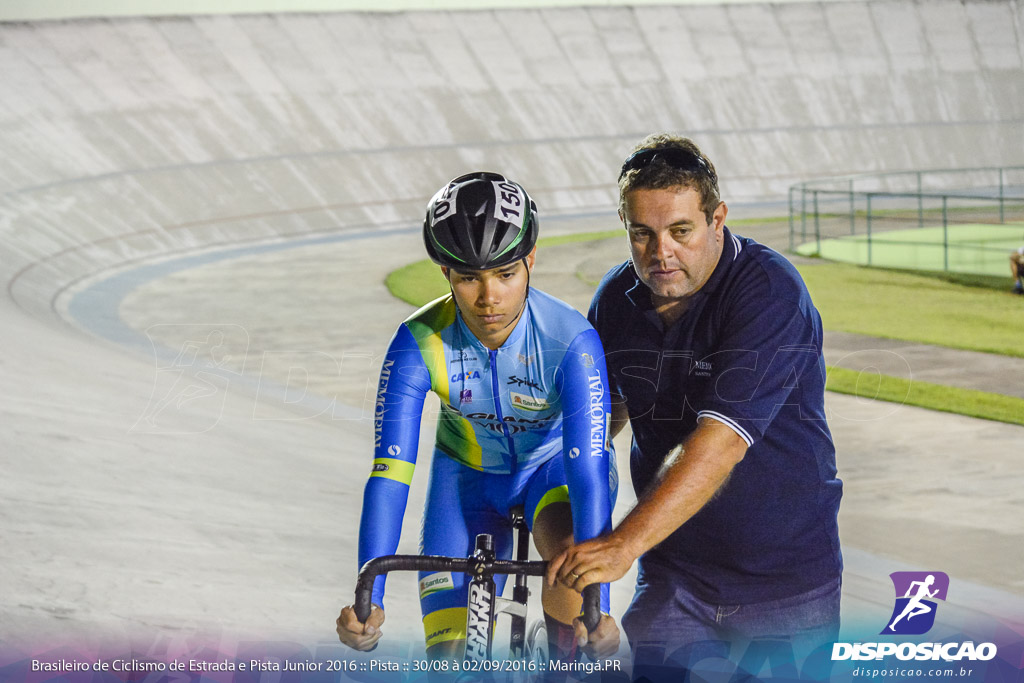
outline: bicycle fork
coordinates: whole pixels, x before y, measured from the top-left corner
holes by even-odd
[[[509,656],[512,660],[522,658],[525,647],[526,613],[529,592],[526,573],[515,572],[515,584],[511,600],[497,596],[495,582],[490,568],[495,560],[492,535],[481,534],[476,537],[475,548],[472,561],[472,578],[469,584],[467,631],[465,658],[475,660],[490,659],[492,654],[493,638],[496,617],[500,613],[508,614],[511,619]],[[517,532],[516,562],[527,562],[529,553],[529,530],[521,513],[514,513],[512,523]]]
[[[493,640],[495,595],[496,586],[492,576],[485,568],[495,560],[492,537],[487,534],[479,534],[476,539],[476,547],[473,555],[472,578],[469,585],[467,633],[465,658],[482,660],[491,658]]]

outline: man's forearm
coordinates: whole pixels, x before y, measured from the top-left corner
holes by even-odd
[[[746,445],[730,428],[714,420],[704,419],[687,439],[668,454],[655,480],[640,497],[636,506],[612,533],[637,557],[661,542],[699,511],[715,494],[727,480],[733,468],[744,456]]]

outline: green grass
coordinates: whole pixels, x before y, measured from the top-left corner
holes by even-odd
[[[798,266],[827,329],[1019,357],[1024,357],[1024,307],[1020,298],[1008,293],[1010,278],[878,269],[824,261],[819,264]],[[829,367],[827,389],[831,391],[1014,424],[1024,425],[1024,399],[888,376],[870,375],[836,367]],[[398,269],[387,275],[386,284],[393,295],[418,307],[450,291],[436,264],[424,259]],[[583,241],[621,237],[621,229],[541,239],[538,244],[543,247]]]
[[[797,247],[797,253],[807,256],[817,255],[835,261],[886,268],[910,268],[919,270],[946,271],[994,276],[1008,275],[1008,255],[1020,245],[1023,223],[981,224],[951,224],[947,229],[937,226],[877,232],[869,240],[866,234],[849,235],[805,242]]]
[[[392,295],[418,308],[448,292],[449,288],[437,265],[428,259],[424,259],[407,265],[390,272],[386,277],[385,284]]]
[[[826,389],[833,392],[858,396],[864,398],[910,405],[945,412],[1020,425],[1024,425],[1024,400],[1014,397],[929,383],[916,380],[912,381],[890,376],[859,372],[833,366],[828,366]]]
[[[1024,357],[1024,307],[1020,298],[1009,293],[1009,276],[1005,278],[1003,291],[945,281],[930,275],[868,268],[844,264],[824,263],[798,267],[820,313],[826,329],[1020,357]]]
[[[985,275],[968,273],[960,273],[937,271],[919,271],[899,269],[887,269],[893,272],[927,277],[950,283],[967,287],[975,287],[997,291],[1001,294],[1005,294],[1007,290],[1008,276]]]
[[[798,266],[827,329],[1024,358],[1024,318],[1020,298],[1009,293],[1009,275],[1004,279],[878,269],[852,265],[822,262],[821,264]],[[424,259],[398,269],[387,275],[386,284],[393,295],[418,307],[448,292],[448,286],[435,264]],[[619,230],[542,239],[539,243],[542,247],[580,241],[613,238],[622,235]],[[1000,282],[1002,289],[987,287]]]

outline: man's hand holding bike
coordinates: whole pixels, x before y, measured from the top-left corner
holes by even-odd
[[[620,643],[620,631],[613,618],[603,613],[596,629],[589,634],[580,617],[573,620],[573,625],[577,643],[585,654],[593,660],[604,659],[612,656],[618,651]]]
[[[577,592],[582,592],[586,586],[596,583],[611,583],[623,577],[639,555],[631,546],[620,541],[617,533],[614,532],[594,539],[573,545],[548,562],[546,578],[549,585],[560,583]]]
[[[549,585],[560,583],[573,590],[580,592],[589,585],[596,583],[608,583],[624,576],[635,559],[628,550],[618,547],[611,534],[571,546],[549,562],[545,578]],[[609,615],[602,615],[597,628],[590,634],[579,618],[574,620],[573,625],[578,644],[586,654],[593,659],[606,658],[618,651],[620,640],[620,632],[614,620]]]
[[[351,648],[361,651],[370,651],[375,647],[382,634],[380,628],[385,620],[385,614],[382,608],[375,604],[371,607],[371,612],[365,623],[360,622],[356,616],[354,606],[350,605],[343,608],[336,622],[336,628],[340,641]]]

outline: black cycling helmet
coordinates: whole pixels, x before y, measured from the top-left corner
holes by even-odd
[[[471,270],[485,270],[504,266],[524,258],[533,250],[538,234],[537,208],[522,186],[497,173],[476,172],[457,177],[440,189],[428,203],[423,226],[423,235],[428,256],[437,264],[451,268]]]

